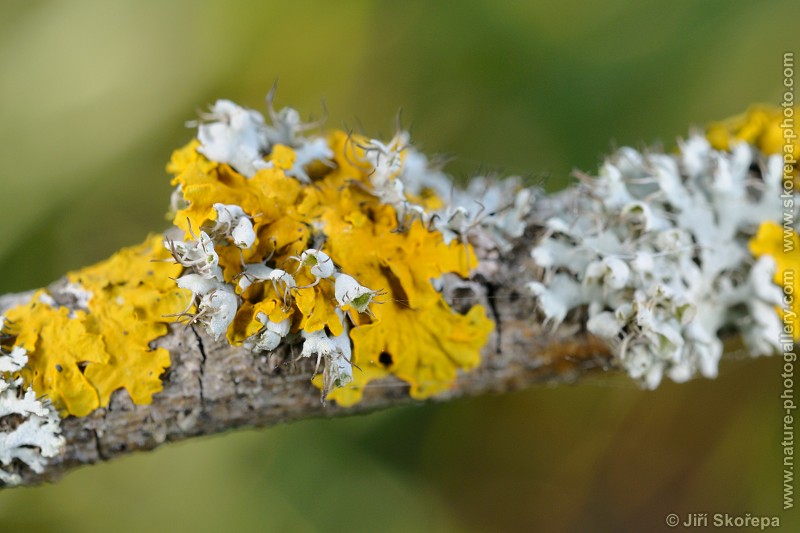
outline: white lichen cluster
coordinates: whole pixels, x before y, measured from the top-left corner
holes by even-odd
[[[774,307],[780,305],[781,291],[772,281],[775,265],[767,256],[755,262],[746,246],[761,222],[780,217],[782,161],[778,155],[765,159],[751,146],[741,142],[730,153],[714,151],[704,137],[694,135],[680,145],[680,155],[641,152],[624,147],[606,161],[596,178],[585,177],[571,204],[547,222],[546,233],[530,254],[544,272],[543,281],[527,283],[546,319],[555,326],[562,322],[570,311],[585,307],[588,313],[588,331],[608,342],[629,374],[654,389],[665,375],[680,383],[697,373],[714,378],[724,348],[718,334],[725,328],[739,329],[752,355],[769,354],[778,348],[781,324]]]
[[[0,482],[8,486],[21,483],[21,476],[14,468],[15,461],[21,463],[37,473],[43,472],[49,458],[59,455],[66,442],[61,434],[59,415],[47,399],[38,399],[32,388],[24,389],[22,377],[14,377],[28,362],[27,352],[22,347],[15,347],[9,352],[0,349],[0,465]],[[0,331],[4,321],[0,316]]]

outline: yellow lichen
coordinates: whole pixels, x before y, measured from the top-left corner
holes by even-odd
[[[194,141],[186,147],[176,151],[167,169],[175,174],[171,184],[181,186],[183,197],[190,204],[175,214],[174,224],[188,233],[191,228],[196,230],[216,218],[215,203],[239,205],[253,220],[254,230],[258,238],[256,246],[240,255],[239,249],[231,246],[226,253],[224,246],[217,250],[228,282],[241,272],[241,260],[249,263],[261,261],[277,252],[276,259],[284,259],[301,251],[309,236],[309,231],[305,216],[297,212],[297,205],[303,205],[307,193],[298,181],[285,175],[280,168],[263,169],[250,179],[237,173],[228,165],[210,163],[198,152]],[[187,150],[195,151],[193,157],[187,156]],[[285,153],[284,158],[294,157]]]
[[[284,145],[279,144],[272,147],[269,159],[273,162],[276,167],[282,170],[288,170],[293,166],[296,157],[294,150]]]
[[[787,144],[784,134],[784,114],[782,109],[775,106],[757,105],[751,107],[746,113],[729,118],[725,120],[711,123],[706,130],[706,136],[714,149],[721,150],[730,150],[732,142],[743,141],[755,146],[763,153],[767,155],[780,154],[789,154],[793,162],[800,153],[800,142],[796,137]],[[794,167],[793,172],[797,173],[797,164],[791,163]],[[799,107],[793,111],[800,111]]]
[[[743,141],[756,146],[765,153],[771,154],[780,151],[782,147],[782,141],[780,127],[781,113],[779,109],[767,106],[753,106],[746,113],[732,117],[722,121],[711,123],[707,129],[707,136],[713,147],[719,150],[729,150],[732,142],[737,141]]]
[[[14,344],[25,348],[29,355],[29,363],[21,373],[26,383],[32,385],[37,394],[48,397],[63,415],[85,416],[95,409],[108,404],[112,392],[125,387],[135,404],[151,403],[153,394],[163,389],[160,376],[170,364],[169,352],[161,348],[151,350],[148,343],[167,333],[166,316],[183,310],[188,305],[189,293],[175,286],[173,279],[180,273],[180,266],[165,261],[170,256],[164,249],[161,236],[151,236],[141,245],[121,250],[106,261],[69,274],[66,278],[80,290],[91,294],[87,311],[78,310],[72,313],[66,308],[53,308],[41,291],[27,304],[9,310],[7,316],[13,326]]]
[[[790,313],[786,313],[783,309],[778,309],[785,322],[790,322],[794,339],[800,341],[800,298],[796,295],[800,294],[800,279],[796,276],[800,270],[800,237],[794,229],[789,228],[785,229],[775,222],[769,221],[761,224],[756,235],[749,241],[749,248],[752,254],[757,258],[765,255],[770,257],[775,261],[776,269],[773,281],[784,289],[784,294],[792,296]]]
[[[344,406],[357,402],[368,382],[391,374],[410,384],[412,397],[424,399],[451,386],[459,369],[468,370],[478,365],[481,351],[493,326],[482,307],[476,306],[463,316],[451,309],[430,281],[448,272],[464,276],[478,263],[470,246],[455,241],[446,246],[440,233],[428,229],[419,221],[399,227],[395,208],[380,201],[370,190],[370,175],[374,168],[366,162],[363,139],[354,140],[342,132],[332,132],[327,141],[333,152],[333,168],[318,166],[308,171],[315,179],[308,186],[284,174],[297,160],[292,148],[276,144],[267,158],[273,164],[247,180],[225,164],[212,164],[196,151],[196,142],[176,152],[168,168],[174,174],[173,185],[180,185],[187,206],[176,213],[174,223],[188,233],[214,221],[214,203],[239,205],[252,220],[257,239],[253,248],[241,251],[224,246],[216,247],[226,283],[242,276],[242,265],[260,262],[293,273],[298,287],[288,291],[267,281],[255,281],[243,291],[237,288],[243,301],[226,335],[231,344],[241,344],[264,325],[258,319],[259,311],[276,323],[291,317],[293,332],[315,332],[325,328],[333,337],[343,333],[343,325],[338,315],[332,279],[316,280],[298,260],[298,255],[312,247],[321,249],[346,274],[377,293],[368,312],[359,314],[352,306],[344,306],[354,327],[349,330],[353,345],[354,380],[350,386],[333,390],[328,396]],[[438,200],[431,194],[426,203],[434,204]]]
[[[56,309],[39,299],[44,293],[40,290],[28,304],[9,310],[7,316],[13,325],[11,333],[16,335],[15,345],[25,348],[29,355],[28,365],[21,372],[26,384],[32,386],[38,395],[49,397],[58,409],[77,416],[86,416],[100,404],[97,390],[83,372],[84,365],[93,364],[106,365],[110,358],[101,336],[89,330],[86,323],[86,313],[78,310],[71,319],[67,308]]]
[[[474,368],[479,362],[479,352],[493,326],[482,308],[476,306],[465,316],[454,313],[429,281],[449,271],[467,277],[470,268],[477,263],[470,248],[458,242],[445,245],[441,234],[429,231],[417,220],[405,231],[398,231],[396,213],[392,207],[374,202],[368,209],[364,207],[364,198],[356,191],[340,192],[340,176],[318,185],[325,199],[322,216],[328,237],[326,249],[339,265],[366,286],[386,291],[379,304],[373,307],[372,317],[350,313],[357,326],[351,331],[354,347],[354,359],[362,371],[356,372],[352,386],[332,391],[330,397],[345,406],[358,401],[367,382],[391,373],[411,384],[411,395],[416,398],[426,398],[448,388],[456,377],[456,370]]]

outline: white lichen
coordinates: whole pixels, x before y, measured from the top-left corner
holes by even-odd
[[[225,285],[220,288],[214,289],[202,296],[198,305],[198,312],[195,317],[195,320],[205,325],[210,335],[217,341],[224,336],[235,317],[239,304],[239,298],[229,285]]]
[[[28,357],[24,349],[16,346],[10,353],[0,350],[0,465],[0,481],[7,485],[19,484],[22,480],[19,469],[26,467],[37,473],[42,473],[47,465],[47,460],[60,454],[65,444],[65,440],[61,434],[59,415],[47,400],[38,399],[32,388],[23,389],[22,378],[13,376],[27,364]]]
[[[87,290],[78,283],[66,283],[62,289],[63,293],[71,296],[75,299],[74,308],[82,310],[88,310],[89,301],[92,299],[92,292]]]
[[[260,169],[269,168],[273,165],[264,158],[276,144],[280,144],[295,149],[295,163],[286,173],[304,183],[309,183],[310,179],[305,171],[305,167],[313,162],[318,161],[328,164],[333,153],[323,137],[307,138],[302,135],[306,131],[319,127],[322,122],[304,123],[295,109],[287,107],[276,112],[272,106],[272,92],[267,101],[272,125],[267,125],[263,115],[259,112],[241,107],[228,100],[218,100],[211,108],[210,112],[202,114],[198,126],[199,152],[212,161],[228,164],[241,174],[249,178],[253,177]]]
[[[311,332],[302,331],[303,343],[301,358],[312,358],[316,356],[315,375],[318,371],[321,363],[323,367],[323,392],[322,397],[323,403],[328,392],[334,388],[343,387],[351,383],[353,379],[353,366],[351,361],[352,355],[347,323],[342,312],[337,309],[337,313],[345,326],[343,332],[337,336],[330,336],[323,330]]]
[[[350,306],[359,313],[366,312],[373,299],[378,293],[358,283],[353,277],[346,274],[339,273],[335,277],[335,298],[340,306]]]
[[[246,249],[250,248],[255,242],[256,238],[252,222],[241,207],[234,205],[227,205],[219,203],[213,205],[217,218],[213,225],[208,228],[208,233],[215,236],[215,241],[223,240],[227,240],[231,242],[239,248]]]
[[[268,280],[274,269],[268,266],[264,263],[252,263],[244,265],[244,269],[239,278],[237,284],[242,292],[255,282],[262,282]]]
[[[224,284],[216,278],[207,278],[199,274],[193,273],[188,273],[178,278],[176,282],[179,288],[187,289],[192,293],[193,299],[204,296],[213,290],[223,288]]]
[[[780,303],[780,292],[772,282],[769,260],[754,261],[746,246],[761,221],[777,219],[780,213],[781,158],[757,159],[752,147],[744,143],[734,146],[732,153],[713,151],[705,138],[696,135],[681,143],[681,155],[647,154],[624,147],[604,163],[597,178],[584,178],[574,202],[548,221],[546,234],[530,253],[535,262],[544,269],[544,280],[527,283],[547,321],[556,327],[571,311],[584,305],[588,312],[588,331],[608,342],[629,374],[654,389],[665,375],[681,383],[696,374],[714,378],[723,349],[718,333],[724,327],[738,327],[752,354],[769,354],[778,348],[780,321],[773,308]],[[761,171],[750,170],[754,163]]]
[[[329,146],[326,139],[319,137],[306,140],[295,148],[295,160],[291,168],[285,172],[287,176],[293,177],[304,183],[310,183],[311,180],[304,168],[314,162],[321,162],[326,165],[332,166],[331,158],[333,158],[333,152]]]
[[[287,272],[281,269],[273,269],[268,275],[267,280],[271,282],[276,293],[281,294],[285,303],[291,298],[291,291],[297,287],[295,278]]]
[[[0,349],[0,373],[12,373],[18,371],[27,364],[28,358],[26,350],[18,346],[14,346],[9,353],[8,353]],[[0,330],[2,330],[2,321],[0,321]]]
[[[291,257],[300,263],[298,270],[303,267],[308,267],[310,273],[314,276],[315,280],[310,286],[316,286],[321,280],[333,277],[336,272],[335,264],[328,254],[320,250],[314,249],[307,249],[298,257]]]
[[[212,107],[210,112],[202,116],[203,121],[198,128],[199,152],[206,156],[209,160],[228,164],[244,176],[251,177],[264,165],[263,152],[267,144],[264,116],[256,111],[245,109],[228,100],[218,100]]]
[[[201,231],[199,239],[192,235],[193,238],[184,241],[166,240],[163,245],[171,252],[176,262],[187,268],[191,269],[196,273],[207,279],[212,279],[223,280],[222,271],[219,265],[219,257],[214,247],[214,243],[212,239],[205,231]]]
[[[273,322],[264,313],[260,312],[256,314],[256,319],[264,325],[263,329],[244,341],[243,346],[248,349],[256,353],[267,351],[275,350],[289,333],[291,329],[291,318],[287,318],[279,322]]]
[[[415,219],[420,219],[430,228],[442,233],[447,244],[454,239],[467,240],[484,256],[493,251],[504,253],[510,251],[513,241],[523,235],[535,198],[534,189],[523,187],[518,176],[500,180],[478,177],[472,178],[466,189],[456,187],[451,179],[428,160],[426,156],[411,146],[409,132],[399,131],[388,145],[373,139],[369,144],[361,146],[365,154],[364,161],[373,167],[370,179],[374,194],[396,209],[401,226],[406,226]],[[425,209],[408,198],[420,199],[434,195],[443,204],[437,209]]]

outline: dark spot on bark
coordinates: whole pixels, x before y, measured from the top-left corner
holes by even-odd
[[[388,367],[392,365],[393,363],[393,359],[391,354],[387,352],[383,351],[379,356],[379,361],[384,367]]]
[[[59,364],[56,364],[55,367],[58,372],[62,372],[63,371],[63,367]]]

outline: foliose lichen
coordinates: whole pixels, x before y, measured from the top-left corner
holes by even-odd
[[[547,221],[545,236],[530,250],[533,260],[544,269],[544,280],[527,283],[547,321],[558,326],[570,312],[585,308],[588,331],[607,342],[628,374],[654,389],[665,375],[680,383],[699,373],[710,378],[716,376],[723,347],[719,334],[723,329],[738,329],[752,355],[772,354],[780,348],[781,318],[773,309],[782,305],[782,290],[777,284],[776,260],[762,244],[764,228],[780,220],[786,205],[791,205],[790,220],[797,220],[798,195],[790,191],[791,203],[783,204],[784,161],[774,138],[778,122],[766,119],[764,109],[754,112],[757,128],[744,119],[712,127],[708,133],[718,150],[705,137],[695,134],[679,144],[679,154],[666,154],[623,148],[607,159],[596,177],[583,176],[572,205],[567,205],[564,213]]]
[[[85,416],[97,408],[106,406],[115,390],[125,387],[134,403],[149,404],[154,394],[162,389],[161,375],[170,365],[169,353],[163,347],[153,350],[148,346],[151,341],[168,333],[167,323],[174,320],[167,317],[186,307],[190,292],[176,287],[173,280],[180,272],[178,265],[164,262],[170,255],[163,249],[161,236],[151,236],[141,245],[121,250],[105,261],[66,275],[69,283],[65,292],[75,298],[75,309],[59,306],[45,290],[40,290],[26,303],[7,310],[6,315],[8,321],[4,330],[7,347],[26,349],[28,363],[18,371],[26,386],[32,386],[38,395],[46,397],[62,415]]]
[[[450,387],[459,371],[474,368],[493,325],[480,305],[462,314],[455,312],[433,283],[447,273],[467,278],[478,263],[473,247],[464,237],[474,224],[512,235],[520,230],[496,212],[480,221],[465,208],[446,203],[439,195],[443,177],[409,144],[408,133],[400,131],[387,143],[339,131],[315,135],[304,135],[310,128],[291,107],[275,112],[269,99],[270,125],[261,114],[221,99],[199,122],[197,139],[175,152],[167,170],[172,173],[174,224],[183,231],[174,238],[167,238],[165,246],[184,269],[176,284],[192,292],[193,304],[185,318],[204,325],[210,335],[258,352],[272,350],[284,343],[303,343],[299,356],[315,359],[323,374],[314,381],[327,397],[344,406],[358,402],[367,383],[391,374],[409,383],[411,396],[424,399]],[[516,209],[527,210],[530,201]]]
[[[59,455],[64,447],[65,441],[61,434],[60,419],[57,412],[46,398],[39,398],[31,386],[25,387],[19,374],[28,362],[28,355],[24,349],[18,346],[10,349],[0,348],[0,483],[4,485],[15,485],[21,482],[20,467],[24,466],[38,473],[43,472],[49,458]],[[0,330],[7,320],[0,316]]]
[[[112,393],[124,387],[135,404],[147,404],[162,387],[161,376],[170,363],[166,350],[149,348],[175,318],[198,323],[215,339],[259,353],[289,344],[322,371],[313,381],[327,397],[346,407],[359,401],[368,383],[392,375],[407,383],[412,397],[427,398],[451,387],[459,373],[476,367],[493,326],[480,304],[456,312],[442,294],[443,280],[483,274],[491,278],[501,256],[510,252],[531,225],[545,224],[544,236],[532,245],[531,256],[544,275],[526,284],[548,322],[557,327],[570,313],[586,312],[588,331],[608,343],[627,372],[652,388],[666,375],[679,382],[697,373],[714,377],[722,351],[719,331],[736,327],[754,355],[777,350],[782,320],[795,320],[800,309],[781,305],[780,277],[800,267],[799,257],[780,250],[787,228],[778,226],[787,168],[779,154],[776,113],[765,108],[710,126],[706,137],[692,134],[673,155],[623,148],[605,161],[597,177],[583,177],[571,205],[547,221],[536,220],[535,205],[541,193],[515,178],[499,181],[475,177],[463,191],[411,144],[408,133],[400,130],[387,142],[342,132],[313,133],[319,124],[304,123],[291,107],[275,112],[268,97],[269,124],[262,114],[221,99],[196,123],[198,137],[174,153],[167,168],[172,175],[171,215],[175,228],[94,266],[69,274],[61,295],[73,300],[68,308],[40,290],[29,301],[6,312],[0,360],[4,398],[10,414],[40,417],[15,436],[33,434],[43,457],[55,450],[53,414],[83,416],[108,404]],[[0,462],[21,460],[35,469],[42,465],[8,439],[0,447]],[[796,217],[797,196],[792,192],[792,217]]]

